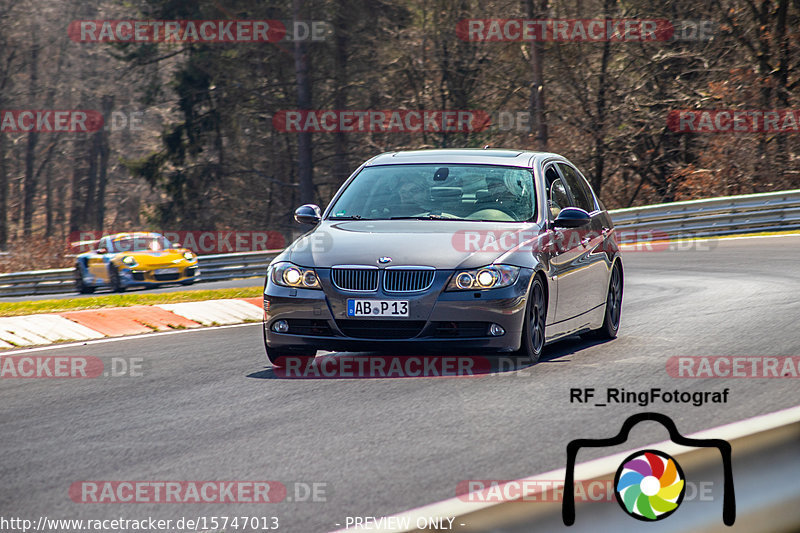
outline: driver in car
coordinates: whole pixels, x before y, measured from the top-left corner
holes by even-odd
[[[429,210],[427,205],[428,201],[429,190],[424,184],[417,180],[410,180],[402,183],[398,189],[399,204],[393,210],[393,216],[411,216],[423,214]]]

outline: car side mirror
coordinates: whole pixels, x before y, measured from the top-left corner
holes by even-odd
[[[585,210],[574,207],[566,207],[560,211],[554,222],[554,226],[558,228],[578,228],[589,224],[591,220],[591,216]]]
[[[101,247],[96,250],[96,253],[101,254],[105,254],[109,251],[104,247]]]
[[[321,212],[319,206],[312,204],[305,204],[296,209],[294,215],[294,219],[298,222],[304,224],[314,225],[318,224],[321,219]]]

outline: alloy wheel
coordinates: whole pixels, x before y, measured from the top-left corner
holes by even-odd
[[[608,315],[611,325],[616,330],[619,326],[621,310],[622,290],[621,277],[619,269],[620,268],[615,265],[613,269],[607,299]]]
[[[535,353],[540,353],[544,344],[544,336],[546,313],[543,288],[540,281],[537,280],[533,285],[531,298],[530,315],[529,323],[531,330],[531,339]]]

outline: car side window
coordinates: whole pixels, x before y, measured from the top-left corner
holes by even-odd
[[[571,166],[563,163],[559,163],[559,167],[561,171],[566,186],[574,199],[575,207],[578,207],[590,213],[596,210],[594,198],[592,193],[585,181]]]
[[[547,204],[549,209],[551,218],[553,219],[557,218],[560,212],[564,207],[568,207],[570,203],[569,197],[561,178],[553,165],[550,165],[545,171]]]
[[[589,199],[592,206],[593,206],[593,210],[599,210],[603,211],[605,209],[599,199],[594,192],[588,181],[582,174],[582,173],[573,167],[571,167],[573,171],[576,175],[579,186],[582,188],[586,195]]]

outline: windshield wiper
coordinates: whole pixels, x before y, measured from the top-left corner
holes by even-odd
[[[434,214],[431,214],[423,216],[398,216],[390,217],[389,220],[459,220],[456,218],[452,218]]]
[[[333,220],[358,220],[362,219],[362,215],[352,215],[350,216],[331,216],[330,219]]]

